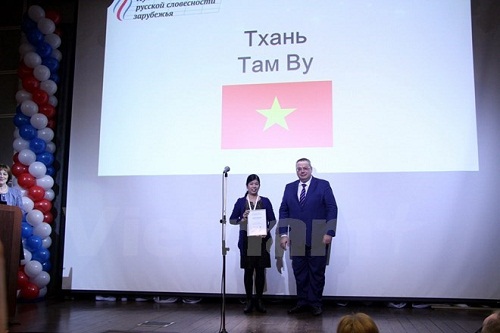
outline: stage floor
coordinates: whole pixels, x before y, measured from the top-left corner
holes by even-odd
[[[343,315],[358,312],[368,313],[375,320],[381,332],[426,332],[473,333],[480,327],[483,319],[495,309],[482,306],[435,305],[423,308],[413,308],[410,303],[402,309],[388,307],[386,303],[351,302],[344,304],[325,302],[323,315],[315,317],[308,313],[290,315],[286,312],[293,304],[288,300],[277,300],[267,299],[265,303],[267,310],[266,314],[254,313],[247,315],[243,313],[243,306],[240,299],[226,299],[226,312],[222,313],[221,298],[205,298],[194,304],[185,303],[180,299],[174,303],[157,303],[152,299],[137,301],[133,298],[114,301],[97,301],[93,298],[80,299],[52,300],[18,304],[15,322],[9,326],[9,332],[53,332],[92,333],[104,332],[108,333],[127,332],[173,332],[192,333],[209,332],[256,332],[260,333],[271,332],[335,332],[339,320]]]

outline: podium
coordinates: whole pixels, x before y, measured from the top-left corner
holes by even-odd
[[[0,287],[0,295],[6,295],[0,297],[0,317],[7,314],[9,321],[14,319],[16,312],[17,284],[17,273],[19,268],[21,239],[21,232],[22,212],[20,208],[15,206],[0,205],[0,239],[3,249],[3,258],[0,259],[0,263],[3,261],[6,265],[0,265],[0,281],[6,280]]]

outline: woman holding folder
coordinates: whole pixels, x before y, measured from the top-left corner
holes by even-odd
[[[265,284],[265,269],[271,267],[271,263],[269,250],[272,242],[270,231],[276,223],[276,219],[274,213],[272,205],[269,199],[258,194],[260,187],[260,179],[257,174],[252,174],[247,177],[246,184],[247,190],[244,196],[238,199],[235,204],[230,219],[230,224],[240,224],[240,229],[238,247],[240,250],[240,266],[244,271],[244,283],[246,294],[246,304],[244,309],[244,313],[249,313],[253,311],[254,307],[258,312],[267,313],[262,301],[262,296]],[[254,274],[255,272],[255,299],[253,299]]]

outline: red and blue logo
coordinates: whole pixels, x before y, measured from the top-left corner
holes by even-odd
[[[118,19],[118,20],[122,21],[125,17],[125,15],[130,8],[132,4],[132,0],[119,0],[115,5],[113,9],[113,11]]]

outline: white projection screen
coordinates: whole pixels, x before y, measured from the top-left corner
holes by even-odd
[[[213,295],[221,292],[223,237],[227,246],[226,294],[244,294],[243,273],[239,266],[238,227],[220,222],[224,215],[228,217],[237,198],[244,195],[246,175],[256,173],[261,177],[261,195],[270,198],[277,216],[285,184],[296,179],[294,162],[303,156],[312,160],[314,176],[330,181],[339,207],[337,235],[333,242],[324,295],[330,297],[500,300],[500,268],[499,141],[497,125],[500,117],[494,105],[476,103],[479,86],[475,83],[470,1],[466,0],[421,1],[391,0],[374,1],[216,0],[212,1],[88,0],[79,3],[65,229],[63,283],[65,290]],[[296,295],[290,259],[286,253],[284,272],[280,274],[274,264],[267,272],[266,294],[280,296]],[[222,174],[226,165],[231,169],[226,178]]]

